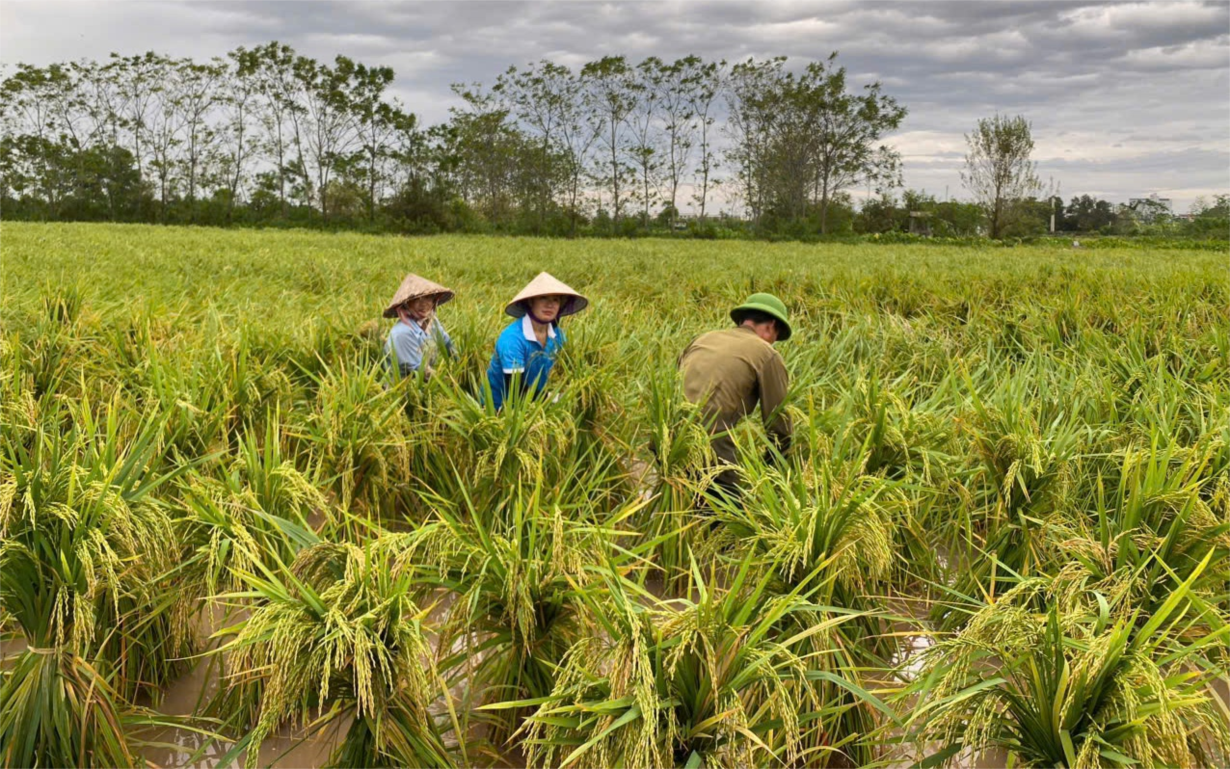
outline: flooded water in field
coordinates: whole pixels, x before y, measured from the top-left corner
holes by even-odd
[[[203,713],[206,705],[217,693],[221,685],[218,657],[203,655],[196,659],[190,670],[163,689],[161,701],[156,704],[144,698],[137,703],[167,716],[184,718],[184,725],[147,730],[139,735],[138,753],[150,769],[222,769],[222,760],[233,746],[232,742],[211,734],[214,725],[202,719],[192,720],[192,715]],[[259,766],[280,769],[314,769],[326,764],[330,755],[343,738],[351,720],[347,718],[314,734],[307,734],[304,728],[284,727],[263,741],[259,750]],[[209,638],[218,630],[241,621],[247,612],[233,611],[228,615],[215,606],[200,613],[194,628],[203,648],[215,648],[218,642]],[[246,760],[246,752],[239,755],[229,766],[242,767]]]
[[[157,738],[172,740],[168,744],[151,746],[140,751],[140,756],[151,769],[216,769],[229,746],[224,743],[210,743],[203,735],[181,730],[176,733]],[[321,735],[306,738],[288,733],[271,736],[261,746],[259,767],[280,767],[290,769],[314,769],[326,765],[329,757],[345,733],[339,729],[337,737],[332,739]],[[247,754],[241,754],[231,766],[244,766]]]
[[[141,735],[143,740],[152,743],[139,752],[151,769],[221,769],[220,760],[232,746],[228,742],[211,740],[205,736],[186,729],[169,728]],[[350,722],[345,720],[313,736],[286,727],[266,740],[260,748],[259,766],[277,769],[315,769],[326,764],[332,752],[340,743]],[[168,715],[190,715],[193,711],[199,698],[210,696],[217,686],[217,676],[209,671],[207,662],[201,662],[189,673],[167,688],[164,700],[158,710]],[[906,670],[916,669],[919,654],[931,645],[933,639],[924,635],[904,639],[902,656],[894,662],[904,662]],[[479,766],[524,767],[524,756],[514,750],[495,762],[488,756],[471,756],[472,764]],[[962,769],[981,769],[1004,766],[1005,755],[991,754],[976,760],[969,756],[959,759],[957,766]],[[906,756],[905,749],[888,765],[896,769],[904,769],[923,757],[916,755]],[[242,766],[247,757],[242,753],[232,766]],[[461,684],[452,694],[459,697],[465,694]]]
[[[217,693],[220,685],[217,661],[211,657],[201,657],[186,674],[165,688],[160,703],[140,702],[167,716],[185,717],[185,726],[150,730],[139,735],[139,755],[150,769],[227,769],[244,765],[247,756],[242,753],[225,768],[222,761],[233,746],[229,741],[207,735],[211,724],[201,720],[188,725],[188,717],[203,712],[204,704]],[[352,720],[345,718],[314,734],[287,726],[265,740],[260,747],[258,766],[276,769],[313,769],[324,766],[343,739]],[[886,685],[901,686],[920,674],[926,651],[935,644],[928,616],[929,605],[923,601],[896,598],[886,599],[896,619],[888,628],[899,649],[890,659],[898,677]],[[497,758],[489,746],[486,750],[468,749],[470,766],[524,767],[524,755],[515,747]],[[905,769],[935,750],[934,745],[921,751],[914,745],[899,745],[884,758],[891,769]],[[671,592],[657,573],[646,580],[644,602],[669,609]],[[241,614],[225,619],[216,612],[203,612],[196,629],[203,645],[217,629],[237,622]],[[436,627],[447,621],[454,596],[443,589],[432,598],[429,620]],[[955,764],[960,769],[980,769],[1003,766],[1007,756],[998,753],[979,757],[961,756]],[[463,702],[476,695],[468,691],[468,677],[462,677],[449,688],[455,702]],[[7,655],[21,651],[25,644],[19,640],[8,640],[0,648]],[[1230,702],[1225,678],[1213,685],[1223,702]],[[465,637],[455,637],[451,644],[453,653],[464,651]],[[480,741],[486,733],[482,724],[474,726],[469,737]],[[440,639],[431,633],[428,640],[435,646]]]
[[[189,728],[168,727],[143,733],[139,737],[145,744],[138,752],[151,769],[219,769],[221,760],[233,745],[228,741],[216,739]],[[259,765],[278,768],[311,769],[325,765],[331,753],[340,743],[351,720],[345,718],[316,734],[306,734],[304,729],[283,728],[265,740],[260,746]],[[207,660],[201,660],[186,674],[164,690],[164,698],[155,710],[169,716],[190,716],[199,711],[206,701],[216,693],[219,683],[216,667]],[[246,760],[246,753],[241,753],[233,765],[242,766]],[[200,728],[209,730],[209,723],[200,723]]]

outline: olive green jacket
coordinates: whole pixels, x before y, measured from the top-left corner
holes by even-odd
[[[719,458],[731,463],[737,462],[734,446],[725,433],[759,405],[766,430],[783,451],[790,446],[791,427],[787,418],[780,410],[788,389],[788,376],[781,355],[750,328],[736,327],[703,334],[693,340],[681,355],[678,362],[683,375],[684,395],[690,402],[702,404],[706,414],[713,418],[714,449]]]

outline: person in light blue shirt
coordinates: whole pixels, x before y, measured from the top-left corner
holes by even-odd
[[[451,290],[413,274],[408,274],[383,314],[387,318],[399,318],[391,330],[385,345],[385,351],[390,365],[399,376],[407,376],[422,370],[425,377],[432,375],[440,346],[445,346],[450,357],[456,353],[451,338],[436,315],[436,309],[453,298],[454,294]]]
[[[498,337],[488,371],[488,379],[495,408],[500,410],[514,385],[522,392],[538,396],[543,392],[556,358],[566,339],[559,323],[560,318],[583,310],[588,304],[588,299],[544,271],[528,284],[505,309],[506,314],[516,318]]]

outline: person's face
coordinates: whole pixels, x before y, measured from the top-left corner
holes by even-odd
[[[535,297],[529,300],[530,309],[534,317],[541,321],[548,322],[556,320],[563,303],[563,297],[556,295],[547,295],[545,296]]]
[[[406,303],[407,312],[412,318],[421,319],[428,317],[433,312],[435,305],[435,301],[434,297],[419,297],[412,299]]]
[[[778,329],[775,321],[771,320],[763,323],[754,323],[750,324],[759,337],[771,345],[778,340]]]

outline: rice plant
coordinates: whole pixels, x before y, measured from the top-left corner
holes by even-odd
[[[0,730],[6,766],[102,764],[133,765],[130,733],[142,718],[132,704],[139,693],[155,693],[184,667],[181,659],[193,649],[187,621],[191,608],[167,577],[178,557],[171,514],[148,494],[165,480],[156,473],[161,420],[153,414],[135,427],[122,423],[113,403],[98,424],[87,402],[72,409],[72,431],[65,440],[39,426],[29,440],[9,441],[1,461],[7,481],[0,486],[0,605],[4,629],[15,632],[25,646],[3,671],[0,686]]]
[[[262,764],[275,743],[339,733],[320,758],[338,765],[847,765],[968,764],[978,752],[1026,765],[1225,765],[1230,611],[1230,287],[1223,250],[865,245],[673,241],[565,241],[5,223],[0,346],[0,760],[7,766],[164,764],[145,742],[189,742],[162,729],[198,730],[177,761]],[[735,428],[741,492],[717,494],[708,422],[680,393],[676,358],[695,334],[729,325],[728,308],[764,289],[788,304],[796,334],[778,348],[791,376],[792,449],[771,452],[756,414]],[[568,340],[542,397],[514,397],[495,411],[484,375],[510,292],[544,267],[584,289],[593,307],[565,322]],[[440,313],[457,346],[430,377],[394,378],[383,356],[387,292],[407,270],[430,275],[458,291]],[[163,717],[198,676],[209,669],[191,717]]]
[[[1201,448],[1181,449],[1172,446],[1128,451],[1118,456],[1118,480],[1108,492],[1100,478],[1090,511],[1056,526],[1057,550],[1070,560],[1058,571],[1057,578],[1101,591],[1116,610],[1148,617],[1166,601],[1176,587],[1195,573],[1208,553],[1213,556],[1190,589],[1190,597],[1197,605],[1189,607],[1197,614],[1212,612],[1223,601],[1230,576],[1230,481],[1223,469],[1212,469],[1220,444],[1216,440]],[[1214,618],[1209,626],[1215,630],[1220,623]]]
[[[926,739],[941,746],[928,760],[929,765],[950,764],[965,750],[979,755],[995,747],[1006,751],[1026,766],[1098,767],[1102,766],[1189,767],[1223,765],[1230,757],[1230,728],[1206,689],[1211,672],[1189,664],[1207,643],[1226,631],[1179,640],[1165,630],[1183,621],[1176,612],[1209,556],[1191,576],[1179,585],[1151,615],[1111,620],[1107,612],[1082,611],[1078,602],[1065,606],[1038,580],[1025,583],[976,614],[956,637],[937,646],[917,688],[925,698],[913,717]],[[1050,607],[1037,614],[1038,600]]]
[[[247,589],[225,597],[254,600],[250,615],[233,629],[234,637],[220,650],[231,658],[227,686],[232,697],[228,702],[233,726],[253,725],[231,754],[247,749],[247,766],[256,766],[261,741],[284,723],[307,724],[318,730],[348,715],[353,720],[331,763],[340,766],[453,766],[453,757],[443,741],[446,729],[428,706],[448,693],[430,661],[431,651],[421,624],[427,613],[414,601],[415,585],[407,570],[396,568],[390,552],[374,543],[364,547],[323,543],[303,550],[290,566],[240,573]]]
[[[850,619],[850,614],[828,615],[796,593],[770,598],[765,591],[771,574],[753,583],[748,559],[726,589],[711,588],[693,565],[695,600],[678,599],[660,607],[641,605],[627,586],[612,585],[610,607],[597,614],[607,634],[581,640],[566,656],[553,693],[532,703],[539,705],[526,730],[527,762],[529,766],[710,766],[787,764],[826,765],[853,750],[866,735],[842,731],[840,715],[859,704],[824,697],[816,681],[835,678],[843,695],[854,691],[863,701],[884,707],[872,694],[814,665],[825,652],[804,645],[805,641]],[[801,630],[783,621],[795,614],[811,616]]]
[[[344,510],[356,505],[378,516],[391,505],[391,487],[395,487],[398,479],[408,476],[410,452],[414,443],[406,442],[399,419],[400,407],[395,391],[382,388],[384,364],[371,364],[364,368],[340,366],[326,369],[316,381],[317,408],[310,412],[307,422],[295,434],[308,446],[314,471],[332,491]]]
[[[414,570],[426,587],[447,592],[448,607],[437,643],[441,669],[466,684],[465,702],[472,705],[539,698],[551,692],[559,664],[572,644],[597,632],[590,608],[605,589],[605,574],[630,567],[632,556],[616,554],[611,546],[633,534],[619,527],[636,512],[636,505],[607,517],[587,505],[566,507],[568,496],[538,485],[516,488],[493,510],[454,505],[438,498],[435,519],[396,539],[399,563]],[[519,712],[508,710],[482,719],[494,749],[499,751],[518,724]]]
[[[641,527],[654,545],[651,557],[667,581],[672,584],[688,577],[688,553],[697,536],[696,530],[700,525],[694,514],[703,502],[702,494],[716,474],[714,454],[710,444],[710,422],[700,408],[684,399],[678,373],[671,369],[650,379],[646,388],[648,447],[653,462],[645,464],[642,472],[640,493],[648,499]]]

